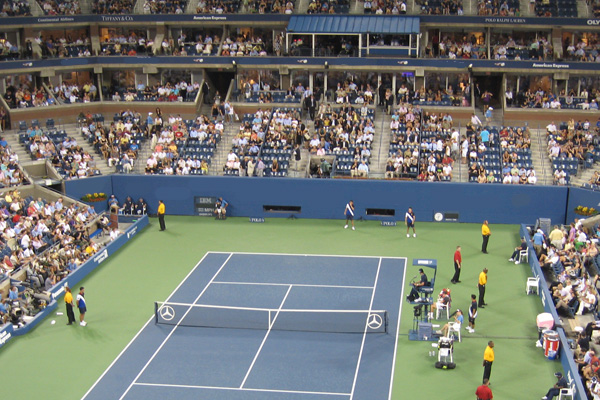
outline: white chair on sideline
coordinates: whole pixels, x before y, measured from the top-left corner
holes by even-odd
[[[535,292],[537,295],[539,292],[539,277],[528,277],[527,281],[526,290],[526,294],[529,295],[529,294]]]
[[[436,319],[439,319],[441,314],[445,311],[446,313],[446,319],[450,319],[450,312],[449,314],[450,307],[450,303],[445,304],[442,302],[438,301],[437,303],[436,301]]]
[[[523,262],[524,261],[528,262],[528,250],[521,250],[519,253],[518,259],[515,263],[515,264],[519,264]]]
[[[562,390],[561,388],[558,398],[558,400],[573,400],[573,394],[572,389],[568,388],[563,388]]]
[[[459,342],[461,342],[461,324],[457,322],[449,322],[448,325],[448,332],[447,337],[455,336],[455,333],[458,338]]]

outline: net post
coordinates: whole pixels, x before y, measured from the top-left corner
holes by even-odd
[[[154,309],[155,307],[154,314],[155,324],[158,324],[158,302],[154,302]]]
[[[385,311],[384,312],[384,333],[388,334],[388,314],[387,310]]]

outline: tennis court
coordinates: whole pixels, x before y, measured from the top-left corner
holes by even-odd
[[[316,399],[390,399],[406,265],[406,258],[329,256],[211,252],[206,254],[164,303],[148,304],[148,315],[152,317],[86,394],[84,399],[196,399],[200,398],[240,400],[257,399],[309,400]]]

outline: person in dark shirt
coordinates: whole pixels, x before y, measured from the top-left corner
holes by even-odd
[[[561,389],[567,388],[568,386],[567,380],[564,378],[562,373],[561,372],[557,372],[554,374],[557,378],[557,382],[552,388],[548,390],[547,394],[543,397],[542,396],[542,400],[551,400],[555,397],[559,395]]]
[[[128,196],[125,201],[121,209],[122,210],[124,214],[134,214],[135,206],[133,201],[131,197],[129,196]]]
[[[478,302],[477,304],[476,295],[472,293],[471,298],[471,304],[469,308],[469,312],[468,316],[469,326],[466,328],[468,332],[473,333],[475,332],[475,320],[477,316]]]
[[[6,91],[4,98],[10,108],[15,108],[16,104],[15,103],[15,97],[13,92],[10,88],[6,90]]]
[[[577,341],[577,345],[576,354],[585,354],[590,348],[590,337],[589,337],[584,333],[586,332],[581,332]]]
[[[423,270],[424,269],[419,269],[420,279],[419,281],[412,284],[413,288],[412,288],[410,293],[408,297],[407,295],[407,301],[412,302],[419,297],[419,293],[417,289],[419,287],[425,287],[429,285],[428,279],[426,275]]]
[[[142,198],[140,198],[136,204],[135,207],[135,213],[138,215],[145,215],[147,212],[147,205],[146,201]]]
[[[514,251],[508,261],[513,262],[514,260],[515,264],[519,264],[520,262],[519,257],[519,253],[524,250],[527,250],[527,246],[525,240],[525,238],[521,238],[521,243],[519,246],[515,247]]]

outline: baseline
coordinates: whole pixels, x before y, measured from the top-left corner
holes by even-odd
[[[325,392],[298,391],[292,390],[279,390],[248,388],[206,386],[159,384],[137,382],[130,393],[132,399],[138,399],[142,398],[148,400],[173,399],[171,398],[186,399],[237,400],[348,400],[350,395],[347,393]]]

